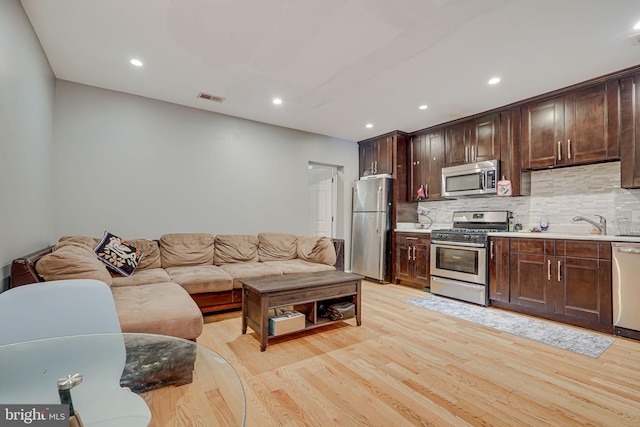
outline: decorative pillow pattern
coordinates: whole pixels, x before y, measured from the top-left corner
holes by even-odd
[[[142,251],[131,245],[123,239],[105,231],[104,236],[98,245],[93,249],[100,260],[104,262],[109,267],[125,276],[129,276],[134,273],[143,255]]]

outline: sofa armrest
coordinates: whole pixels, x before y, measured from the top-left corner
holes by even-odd
[[[333,242],[336,253],[336,262],[334,266],[335,266],[336,270],[343,271],[344,271],[344,239],[335,239],[334,237]]]
[[[54,246],[49,246],[49,247],[42,249],[16,259],[12,261],[10,277],[10,288],[39,282],[43,281],[38,274],[35,268],[37,261],[45,255],[51,253]]]

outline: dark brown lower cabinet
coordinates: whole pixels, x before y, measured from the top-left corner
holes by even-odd
[[[489,295],[491,300],[509,302],[509,266],[510,238],[497,238],[491,237],[489,244]]]
[[[429,286],[430,282],[430,236],[427,234],[411,233],[396,233],[395,254],[395,266],[394,270],[395,278],[395,283],[408,285],[422,289]]]
[[[505,243],[498,244],[497,239],[492,248],[495,258],[496,266],[490,265],[495,271],[490,271],[490,276],[494,281],[493,286],[490,279],[490,295],[493,305],[596,330],[612,333],[611,255],[611,244],[606,242],[579,240],[564,240],[516,238],[510,240],[510,251],[508,255],[504,253]],[[507,291],[505,283],[509,285]]]

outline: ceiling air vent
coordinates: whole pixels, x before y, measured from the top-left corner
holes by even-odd
[[[198,94],[198,98],[206,99],[207,100],[220,103],[224,102],[226,98],[209,94],[201,92]]]

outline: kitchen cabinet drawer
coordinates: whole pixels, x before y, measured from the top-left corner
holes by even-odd
[[[511,251],[517,253],[540,254],[554,254],[555,252],[554,245],[555,241],[551,240],[535,238],[514,238],[511,244]]]

